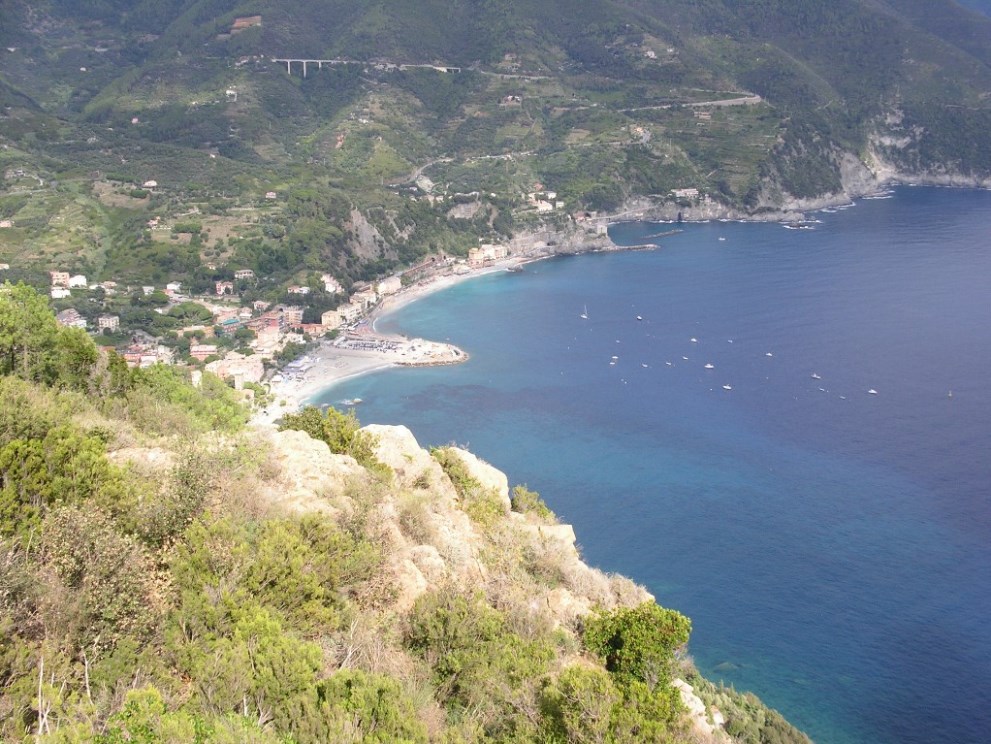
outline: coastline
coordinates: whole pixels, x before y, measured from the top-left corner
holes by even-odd
[[[377,322],[432,294],[476,278],[557,256],[585,253],[655,249],[657,244],[624,246],[613,244],[606,232],[593,233],[572,227],[570,231],[547,229],[522,233],[510,239],[514,254],[482,267],[461,273],[448,273],[423,280],[383,299],[360,325],[357,337],[371,345],[392,345],[396,348],[374,350],[342,348],[336,342],[320,341],[317,349],[308,354],[314,364],[299,377],[270,383],[273,402],[264,410],[257,411],[251,419],[257,423],[273,423],[284,413],[297,411],[318,394],[355,377],[399,366],[431,366],[462,363],[471,358],[468,353],[453,345],[379,332]],[[787,205],[773,213],[743,215],[716,203],[707,209],[690,208],[682,210],[682,220],[676,220],[669,205],[663,207],[650,200],[634,200],[623,205],[614,213],[593,217],[589,224],[606,226],[624,221],[641,219],[666,224],[687,224],[723,220],[750,222],[805,222],[808,213],[853,204],[857,198],[871,198],[897,186],[938,186],[956,188],[990,188],[984,184],[931,183],[924,178],[909,182],[902,174],[886,173],[880,178],[853,180],[843,192]],[[669,230],[656,237],[665,237],[681,230]]]
[[[345,381],[390,368],[403,367],[433,366],[462,363],[471,358],[467,352],[454,345],[379,332],[376,326],[377,321],[437,292],[467,281],[555,255],[549,253],[539,256],[513,256],[477,270],[459,274],[447,274],[420,282],[387,297],[372,310],[358,333],[349,335],[350,343],[320,341],[318,347],[307,355],[312,361],[311,367],[297,378],[269,382],[274,402],[253,414],[252,421],[257,424],[272,424],[285,413],[296,412],[317,395]],[[373,349],[347,347],[356,344],[378,347]]]

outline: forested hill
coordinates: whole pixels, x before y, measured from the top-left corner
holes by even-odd
[[[991,175],[991,19],[950,0],[584,0],[478,0],[401,2],[381,0],[95,0],[4,0],[0,21],[0,165],[0,219],[14,222],[0,237],[0,260],[42,267],[72,257],[80,270],[193,278],[198,265],[239,265],[288,281],[308,270],[331,268],[347,284],[443,249],[452,253],[584,210],[618,211],[636,197],[755,216],[782,206],[815,203],[895,175],[936,183],[981,184]],[[218,217],[194,247],[170,262],[141,228],[151,217],[176,218],[195,209]],[[314,210],[285,208],[288,192],[300,186],[318,190],[331,213],[319,215],[329,229],[313,223]],[[261,213],[251,212],[270,190],[282,196]],[[150,180],[158,185],[149,200],[131,191]],[[274,62],[286,58],[338,61],[323,65]]]

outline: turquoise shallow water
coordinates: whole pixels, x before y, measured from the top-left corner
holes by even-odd
[[[362,422],[407,423],[423,444],[462,443],[544,497],[562,519],[573,523],[588,562],[631,576],[694,620],[691,652],[706,675],[754,691],[820,742],[979,742],[991,740],[991,624],[991,396],[988,379],[991,356],[991,192],[901,188],[895,199],[865,200],[850,210],[822,215],[814,230],[788,230],[776,225],[690,224],[656,251],[581,256],[533,264],[524,274],[488,275],[430,297],[383,321],[410,334],[450,340],[471,352],[471,362],[457,367],[392,371],[354,380],[325,392],[322,401],[361,397]],[[633,223],[613,228],[614,241],[634,244],[665,227]]]

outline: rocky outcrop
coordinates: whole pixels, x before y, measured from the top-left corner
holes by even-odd
[[[506,475],[468,451],[452,447],[450,451],[464,464],[470,476],[480,483],[482,488],[491,492],[497,496],[506,514],[510,513],[511,505],[509,493],[508,479]]]
[[[366,471],[351,456],[332,454],[326,443],[313,439],[305,432],[288,430],[279,432],[269,431],[260,438],[259,444],[267,449],[273,460],[279,463],[281,467],[276,482],[268,486],[266,494],[268,501],[296,512],[316,511],[335,512],[349,482],[367,477]]]

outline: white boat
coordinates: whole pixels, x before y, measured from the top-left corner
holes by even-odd
[[[698,342],[697,338],[693,337],[690,340],[691,343],[698,343]]]
[[[648,364],[646,363],[641,363],[641,366],[644,368],[648,368]]]
[[[771,352],[766,352],[765,355],[767,357],[773,357],[773,353]]]
[[[721,387],[725,390],[732,390],[732,388],[730,385],[726,384]]]
[[[584,319],[588,319],[587,306],[583,306],[583,311],[580,315],[580,318]]]
[[[636,319],[637,321],[641,321],[643,320],[642,316],[638,315],[637,314]]]
[[[727,239],[724,237],[719,237],[718,240],[720,241],[724,241]]]
[[[345,406],[354,406],[359,404],[363,402],[363,398],[357,397],[355,398],[344,399],[339,401],[340,405]]]
[[[821,376],[820,375],[816,373],[812,373],[811,376],[812,379],[817,379],[815,380],[821,379]]]
[[[868,394],[873,395],[877,395],[878,393],[879,392],[872,388],[867,391]]]
[[[617,361],[619,357],[615,355],[614,355],[610,358]]]
[[[708,363],[704,365],[705,370],[706,369],[714,369],[714,365],[710,363]]]

